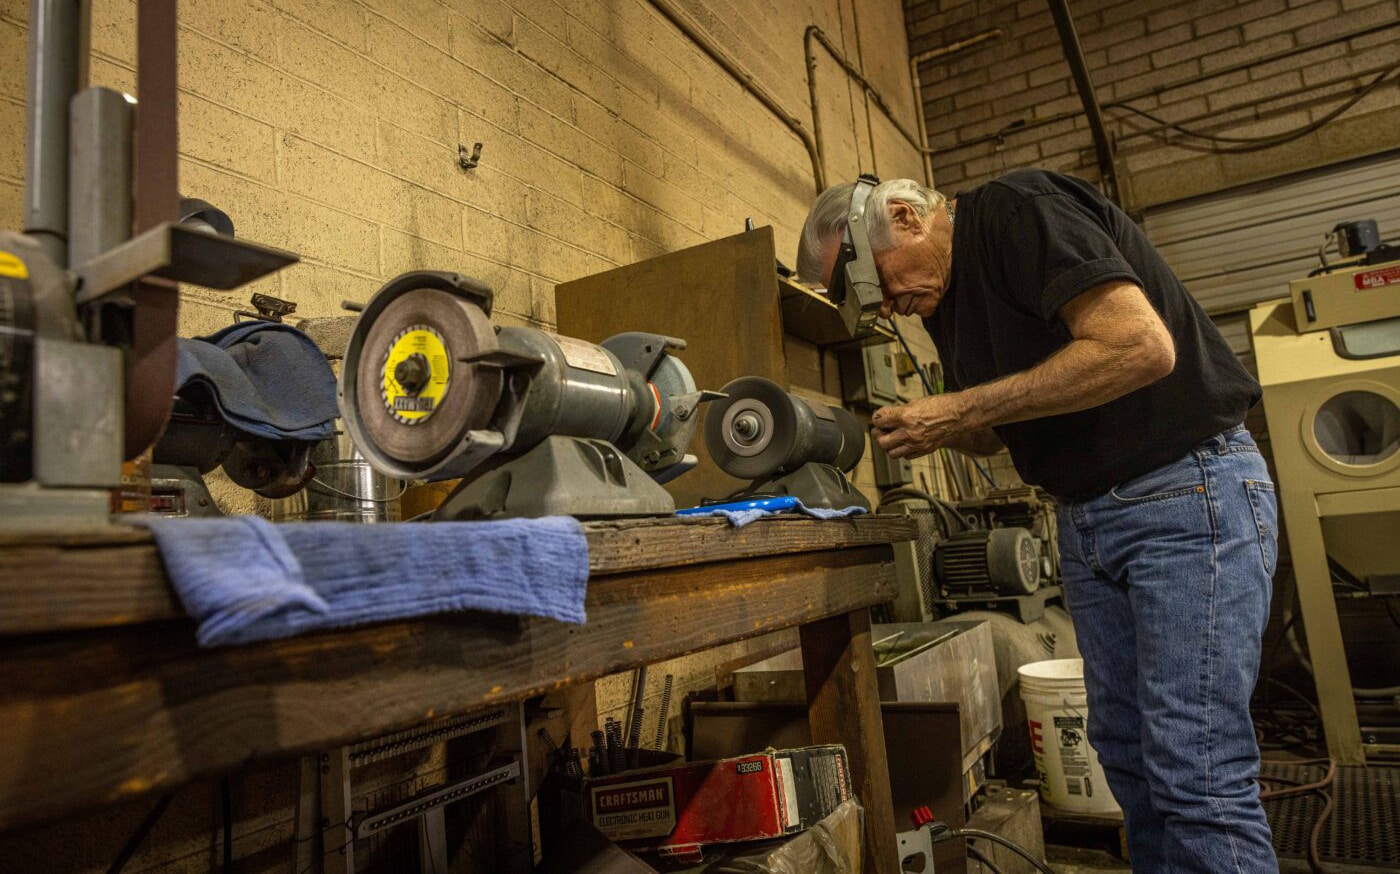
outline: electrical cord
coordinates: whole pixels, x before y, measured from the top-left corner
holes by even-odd
[[[988,857],[975,847],[970,844],[966,846],[967,855],[982,865],[991,874],[1004,874],[1004,872]]]
[[[1321,779],[1310,783],[1296,783],[1280,778],[1261,777],[1259,781],[1285,784],[1285,788],[1261,791],[1260,796],[1261,803],[1309,794],[1316,794],[1324,800],[1324,806],[1314,823],[1309,835],[1308,860],[1311,870],[1317,874],[1324,874],[1325,868],[1321,860],[1320,847],[1321,834],[1335,807],[1333,796],[1326,791],[1335,781],[1337,766],[1333,758],[1316,758],[1301,760],[1263,760],[1263,764],[1299,766],[1328,764],[1327,771]]]
[[[1043,874],[1056,874],[1049,866],[1019,845],[995,833],[978,829],[964,828],[951,830],[951,836],[992,841],[1001,845],[1018,854]]]
[[[954,505],[925,491],[908,486],[901,486],[886,491],[881,499],[880,505],[882,508],[886,502],[903,498],[912,498],[925,501],[937,510],[949,521],[955,521],[962,530],[967,531],[973,530],[973,526],[962,516]]]
[[[1261,760],[1261,765],[1301,766],[1327,764],[1329,769],[1321,780],[1305,784],[1281,778],[1259,776],[1258,782],[1282,784],[1287,788],[1262,790],[1260,794],[1261,802],[1277,800],[1307,794],[1315,794],[1323,799],[1324,805],[1310,831],[1308,847],[1308,863],[1313,874],[1325,874],[1320,852],[1321,834],[1334,809],[1334,802],[1331,794],[1326,791],[1334,782],[1337,768],[1335,760],[1329,757],[1318,757],[1306,759]],[[1322,721],[1319,709],[1309,698],[1291,685],[1266,676],[1264,682],[1266,686],[1281,688],[1299,700],[1313,716],[1320,742]],[[1301,739],[1304,747],[1312,744],[1310,733],[1304,726]],[[1270,709],[1276,719],[1281,722],[1277,711],[1271,705]],[[1291,625],[1291,618],[1285,621],[1285,633]],[[1289,740],[1287,733],[1282,740]]]
[[[1286,629],[1286,639],[1295,657],[1302,667],[1311,675],[1315,676],[1313,665],[1303,652],[1302,647],[1297,638],[1296,631],[1292,626],[1294,617],[1291,604],[1284,608],[1283,617]],[[1354,697],[1366,699],[1387,699],[1400,696],[1400,685],[1385,687],[1351,687]]]
[[[1258,151],[1290,142],[1322,128],[1353,107],[1383,84],[1391,75],[1400,69],[1399,64],[1386,70],[1355,93],[1346,101],[1319,119],[1283,134],[1253,138],[1225,136],[1200,132],[1166,120],[1154,114],[1124,102],[1110,102],[1102,105],[1103,109],[1125,110],[1190,137],[1213,143],[1235,143],[1234,147],[1201,146],[1189,143],[1173,142],[1159,131],[1148,131],[1150,135],[1172,145],[1192,150],[1218,154],[1236,154]]]
[[[893,318],[889,320],[894,333],[905,353],[909,358],[919,376],[927,395],[941,394],[932,384],[923,367],[919,362],[912,349],[900,330],[897,323]],[[994,488],[998,488],[996,481],[975,457],[964,453],[984,479]]]

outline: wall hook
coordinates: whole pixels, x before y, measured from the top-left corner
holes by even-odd
[[[462,169],[468,170],[476,168],[478,165],[483,146],[482,142],[476,142],[473,147],[469,155],[467,148],[464,144],[459,144],[459,164]]]

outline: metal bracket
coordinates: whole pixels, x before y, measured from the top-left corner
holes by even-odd
[[[521,764],[516,760],[503,766],[416,796],[399,804],[373,811],[356,818],[352,825],[353,836],[357,841],[391,826],[419,817],[434,809],[479,793],[500,784],[521,777]]]
[[[352,766],[357,767],[390,758],[473,733],[493,728],[505,723],[509,714],[505,708],[498,708],[487,712],[446,719],[349,746],[349,761]]]
[[[255,293],[250,300],[255,311],[241,310],[235,311],[234,316],[235,323],[241,322],[243,318],[247,318],[278,323],[282,323],[285,316],[294,313],[297,307],[295,302],[284,300],[268,295]]]
[[[701,390],[687,394],[674,396],[670,399],[670,412],[680,423],[670,441],[663,440],[648,428],[638,435],[636,443],[627,454],[658,483],[667,483],[693,468],[698,461],[687,463],[695,456],[683,455],[678,447],[687,446],[699,425],[700,418],[696,414],[700,404],[728,397],[725,393]]]
[[[459,144],[458,156],[459,160],[459,166],[465,170],[470,170],[475,168],[479,165],[483,144],[480,142],[475,142],[470,154],[464,144]]]
[[[299,261],[299,257],[291,252],[168,222],[159,225],[73,268],[79,280],[75,301],[81,306],[145,278],[154,277],[220,290],[232,290]]]

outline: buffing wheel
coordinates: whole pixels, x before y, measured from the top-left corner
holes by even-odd
[[[359,434],[372,445],[370,454],[384,456],[403,468],[426,470],[441,461],[461,444],[468,431],[487,428],[501,395],[503,379],[501,369],[462,360],[497,350],[496,336],[487,314],[474,302],[441,290],[418,288],[398,293],[367,320],[362,318],[355,331],[365,330],[356,360],[345,362],[356,374],[354,400]]]
[[[730,381],[722,390],[728,397],[711,403],[706,412],[705,433],[707,445],[716,464],[729,475],[744,479],[760,479],[779,472],[792,455],[798,438],[797,418],[790,395],[774,382],[763,377],[749,376]]]

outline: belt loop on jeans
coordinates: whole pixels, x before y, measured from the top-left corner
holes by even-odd
[[[1229,437],[1241,433],[1248,433],[1246,428],[1243,424],[1239,424],[1222,432],[1219,436],[1219,445],[1217,453],[1221,455],[1229,454],[1230,450],[1229,443]]]
[[[1196,447],[1195,452],[1198,458],[1205,454],[1225,455],[1230,453],[1228,438],[1236,433],[1247,432],[1247,428],[1242,424],[1227,429],[1208,438]]]

